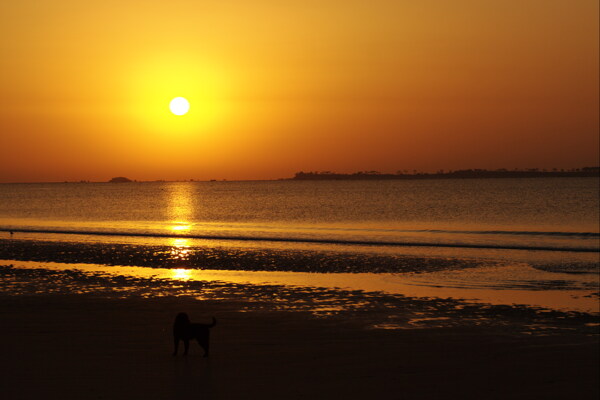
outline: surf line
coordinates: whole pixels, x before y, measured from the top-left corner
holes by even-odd
[[[356,240],[322,239],[316,238],[292,238],[270,237],[228,236],[204,235],[188,235],[182,234],[176,235],[164,233],[118,232],[82,231],[56,230],[18,229],[11,228],[11,229],[0,228],[0,232],[10,232],[52,234],[79,235],[98,236],[141,237],[157,238],[219,240],[228,241],[239,241],[297,243],[331,244],[336,245],[384,246],[395,247],[434,247],[457,248],[489,249],[512,250],[547,251],[574,252],[600,252],[600,248],[578,247],[523,246],[521,245],[505,245],[456,243],[403,242]]]

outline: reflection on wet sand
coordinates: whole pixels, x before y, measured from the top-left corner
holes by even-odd
[[[171,239],[172,248],[170,252],[171,258],[175,260],[189,260],[190,254],[190,247],[188,239],[176,238],[178,239]]]
[[[171,279],[176,280],[182,280],[186,281],[192,279],[192,271],[188,269],[184,269],[179,268],[170,270],[171,272]]]
[[[442,298],[436,289],[385,279],[395,277],[390,274],[379,278],[376,274],[330,274],[278,273],[274,274],[221,271],[174,269],[157,269],[133,267],[110,267],[101,265],[15,262],[10,267],[4,259],[0,264],[0,282],[4,296],[80,294],[112,299],[170,297],[208,302],[225,302],[240,312],[261,311],[308,312],[319,317],[338,315],[349,320],[359,319],[367,326],[382,329],[449,327],[492,327],[513,332],[544,334],[571,331],[587,334],[596,334],[598,330],[598,314],[571,310],[560,311],[526,304],[513,304],[487,303],[482,300],[462,300],[458,298]],[[414,291],[397,294],[404,289]],[[589,302],[597,302],[597,297]],[[370,291],[378,287],[379,291]]]
[[[277,286],[286,287],[304,294],[314,289],[364,293],[367,298],[369,293],[378,293],[415,298],[459,299],[471,303],[497,305],[518,305],[570,312],[598,313],[598,284],[587,275],[543,272],[524,264],[474,268],[467,271],[442,271],[418,274],[408,273],[401,274],[347,273],[323,274],[292,272],[236,271],[154,268],[119,266],[120,267],[92,264],[69,264],[46,262],[28,262],[0,260],[0,265],[11,265],[15,268],[60,271],[74,270],[81,273],[106,276],[116,279],[127,278],[165,281],[174,286],[180,281],[262,286]],[[154,286],[148,282],[148,291],[159,295],[164,286]],[[190,295],[189,291],[170,295]]]

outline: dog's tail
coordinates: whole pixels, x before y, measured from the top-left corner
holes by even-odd
[[[207,327],[211,328],[215,326],[217,322],[216,318],[214,317],[212,317],[212,324],[211,324]]]

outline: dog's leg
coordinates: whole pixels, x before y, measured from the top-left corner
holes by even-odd
[[[179,339],[178,337],[174,337],[174,349],[173,356],[177,355],[179,343]]]
[[[183,339],[184,345],[184,355],[187,355],[188,354],[189,346],[189,340],[187,339]]]
[[[201,341],[200,338],[198,338],[198,342],[201,347],[203,348],[204,352],[204,357],[208,357],[209,355],[209,340],[207,336],[207,338],[203,338]]]

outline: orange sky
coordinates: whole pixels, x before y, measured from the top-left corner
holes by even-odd
[[[0,3],[0,182],[28,181],[105,180],[121,175],[140,180],[167,179],[266,179],[292,176],[295,171],[330,170],[339,172],[454,169],[467,168],[566,168],[599,165],[598,0],[424,0],[418,1],[294,0],[154,1],[108,0],[94,4],[77,0],[22,0]],[[175,117],[168,109],[170,99],[185,96],[191,103],[190,113]]]

